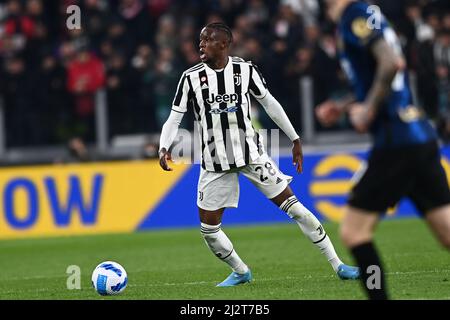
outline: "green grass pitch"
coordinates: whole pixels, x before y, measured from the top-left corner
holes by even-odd
[[[252,283],[230,288],[216,288],[215,284],[223,280],[230,272],[229,268],[213,256],[204,243],[198,229],[154,231],[129,234],[65,237],[27,240],[0,240],[0,299],[222,299],[268,299],[272,300],[325,299],[365,299],[359,282],[339,280],[323,256],[301,233],[295,223],[289,224],[232,227],[224,225],[224,229],[233,242],[238,253],[251,268],[255,277]],[[383,220],[377,231],[376,243],[382,254],[387,271],[388,286],[392,299],[450,299],[450,256],[447,251],[440,247],[423,222],[418,219]],[[90,282],[91,272],[98,263],[106,260],[117,261],[125,267],[129,278],[128,286],[121,295],[112,297],[100,297],[92,288]],[[325,222],[324,226],[334,243],[338,253],[345,262],[350,263],[351,258],[337,237],[338,224]],[[66,284],[68,276],[65,271],[69,265],[78,265],[81,269],[81,290],[68,290]]]

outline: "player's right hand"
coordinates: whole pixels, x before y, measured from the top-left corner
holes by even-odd
[[[355,103],[350,106],[349,113],[350,117],[350,121],[355,129],[359,133],[365,133],[369,130],[372,120],[373,122],[374,114],[373,109],[368,106],[364,104],[359,103]]]
[[[321,124],[325,127],[328,127],[334,125],[339,119],[341,115],[341,111],[335,101],[330,100],[328,100],[317,106],[315,110],[316,116]]]
[[[162,169],[166,171],[173,171],[173,169],[169,167],[168,162],[172,160],[171,154],[164,148],[160,150],[159,155],[160,160],[159,163]]]
[[[293,158],[293,165],[297,167],[296,168],[297,173],[302,173],[303,171],[303,154],[302,147],[300,139],[297,139],[293,141],[293,146],[292,150]]]

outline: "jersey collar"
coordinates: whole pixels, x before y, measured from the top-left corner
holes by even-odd
[[[232,65],[231,56],[228,56],[228,60],[226,66],[224,68],[220,69],[213,69],[210,67],[205,63],[204,64],[206,68],[214,72],[217,72],[215,73],[221,72],[228,68],[228,67]]]

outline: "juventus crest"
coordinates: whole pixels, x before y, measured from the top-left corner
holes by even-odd
[[[241,84],[241,75],[239,73],[235,73],[234,76],[234,82],[236,86],[240,86]]]

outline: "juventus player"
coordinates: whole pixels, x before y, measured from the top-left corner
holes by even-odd
[[[200,58],[202,62],[184,72],[180,80],[170,115],[162,130],[160,141],[160,166],[167,171],[173,170],[167,165],[172,156],[168,151],[176,136],[180,123],[189,103],[193,104],[194,114],[201,127],[202,147],[202,165],[198,185],[198,198],[197,202],[201,223],[201,233],[207,245],[216,256],[230,266],[233,272],[217,286],[224,287],[232,286],[252,281],[251,271],[238,255],[229,239],[221,229],[222,216],[226,207],[237,207],[239,195],[238,175],[243,174],[269,199],[296,221],[302,231],[320,250],[326,257],[340,279],[359,279],[359,268],[344,265],[337,255],[331,242],[317,218],[299,202],[288,185],[292,178],[283,174],[264,150],[260,137],[251,125],[250,104],[250,93],[261,103],[268,114],[293,142],[293,161],[298,173],[302,173],[302,149],[299,137],[278,101],[271,95],[261,74],[256,66],[239,58],[229,56],[229,50],[232,43],[232,34],[230,28],[221,23],[211,23],[202,29],[200,36]]]

